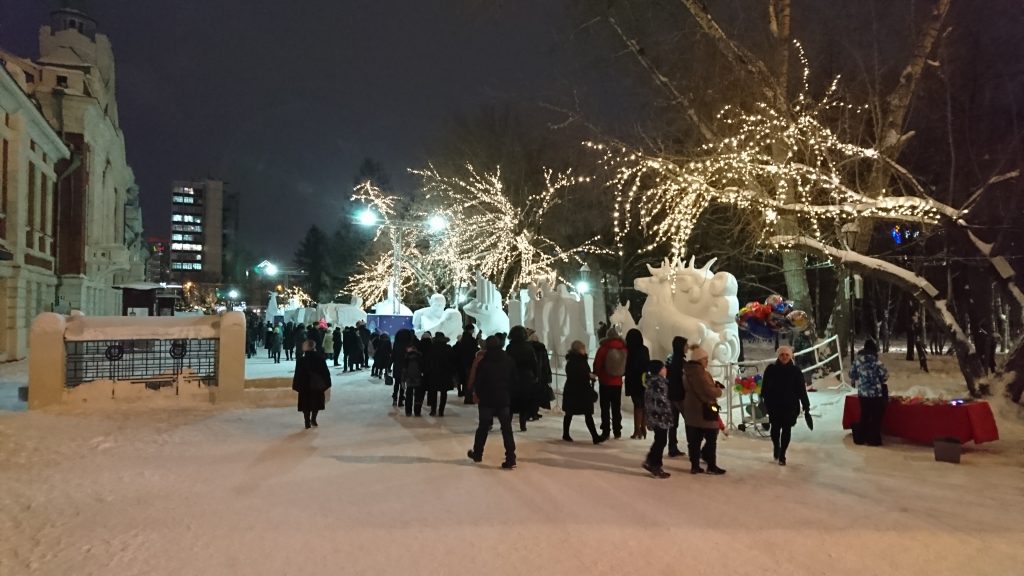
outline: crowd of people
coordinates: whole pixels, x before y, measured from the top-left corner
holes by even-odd
[[[479,416],[473,446],[466,455],[475,462],[481,462],[487,438],[497,418],[505,449],[504,469],[516,467],[516,449],[512,417],[518,416],[519,432],[527,432],[528,423],[542,418],[541,409],[550,409],[555,397],[549,352],[535,333],[521,326],[482,340],[473,325],[467,325],[453,344],[446,334],[425,332],[418,337],[410,328],[397,331],[393,344],[386,332],[373,333],[363,324],[342,329],[319,326],[259,326],[250,331],[249,356],[262,344],[268,351],[268,357],[280,362],[280,349],[295,350],[296,369],[292,387],[299,393],[298,406],[307,428],[317,426],[317,412],[324,409],[324,393],[331,385],[327,364],[331,359],[336,367],[341,354],[345,372],[363,370],[372,364],[371,377],[385,380],[392,394],[392,406],[403,410],[406,417],[422,417],[425,403],[431,417],[444,417],[450,391],[455,390],[465,404],[476,404]],[[575,340],[566,356],[562,406],[563,416],[562,439],[570,443],[573,418],[582,416],[594,445],[622,435],[621,403],[623,391],[633,401],[633,440],[645,440],[649,431],[654,437],[642,467],[656,478],[669,478],[663,466],[666,447],[670,458],[689,455],[691,474],[723,475],[727,471],[717,464],[717,439],[724,426],[717,403],[725,388],[708,372],[708,353],[679,336],[672,340],[672,353],[666,360],[652,359],[639,330],[630,330],[623,339],[612,326],[601,340],[591,365],[585,343]],[[780,346],[777,359],[763,371],[761,398],[768,418],[774,461],[785,467],[792,429],[802,412],[807,426],[813,429],[804,371],[795,361],[792,347]],[[854,434],[857,444],[881,445],[881,421],[887,395],[885,367],[878,360],[877,347],[868,340],[851,370],[851,379],[858,385],[863,417]],[[686,453],[680,449],[678,436],[681,421],[684,429]],[[595,404],[600,408],[600,423],[595,422]]]

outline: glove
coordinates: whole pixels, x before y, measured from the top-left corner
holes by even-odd
[[[804,413],[804,418],[807,425],[810,430],[813,430],[813,420],[811,415],[808,411]]]

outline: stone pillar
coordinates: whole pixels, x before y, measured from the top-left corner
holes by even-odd
[[[244,313],[235,311],[225,313],[220,317],[218,363],[218,384],[215,397],[215,403],[234,402],[241,401],[244,395],[245,373],[245,331],[246,327]]]
[[[36,317],[32,324],[30,338],[30,348],[36,352],[29,357],[29,396],[28,403],[31,410],[59,404],[63,401],[66,367],[66,359],[64,339],[66,324],[64,316],[54,313],[42,313]]]

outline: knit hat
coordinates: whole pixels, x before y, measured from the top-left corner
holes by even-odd
[[[690,349],[689,358],[690,361],[697,361],[705,359],[709,357],[707,352],[702,348],[697,346]]]

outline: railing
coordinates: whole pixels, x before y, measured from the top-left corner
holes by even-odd
[[[180,374],[186,382],[215,386],[218,382],[217,361],[219,340],[213,339],[177,339],[173,340],[125,340],[69,341],[65,343],[67,364],[65,386],[71,388],[95,380],[126,381],[143,384],[152,389],[175,385]]]

